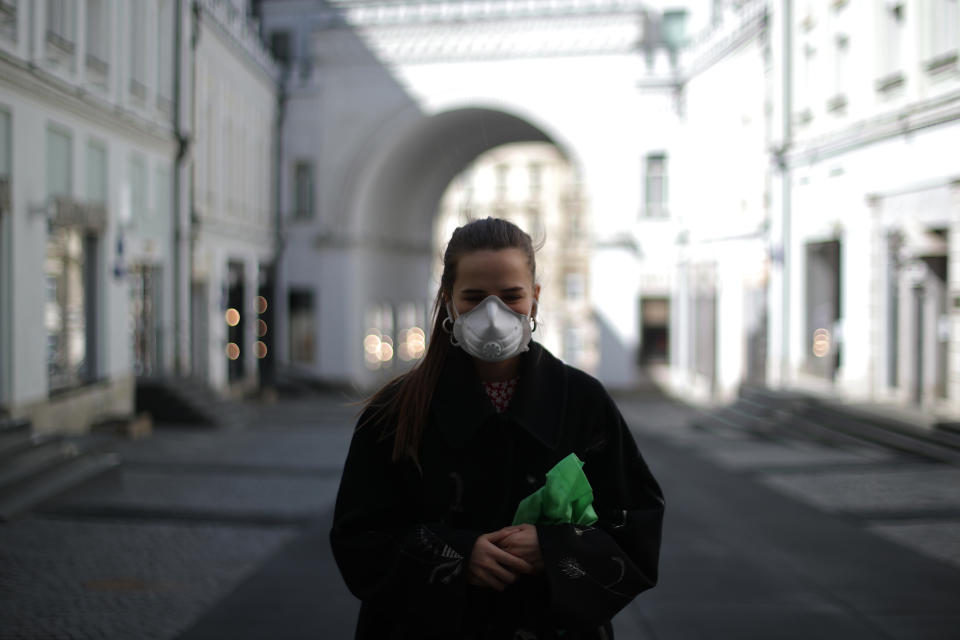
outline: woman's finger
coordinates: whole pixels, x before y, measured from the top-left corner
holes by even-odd
[[[494,547],[490,554],[497,563],[512,571],[523,574],[529,574],[533,572],[534,568],[530,563],[523,559],[498,547]]]
[[[498,544],[505,539],[521,530],[520,526],[513,526],[509,527],[506,527],[500,530],[486,534],[483,537],[494,544]]]

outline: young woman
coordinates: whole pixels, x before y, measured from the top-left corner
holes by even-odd
[[[639,593],[656,583],[663,508],[662,493],[639,453],[622,416],[598,380],[563,363],[530,338],[535,328],[540,285],[536,284],[535,258],[530,236],[508,221],[486,218],[456,229],[446,249],[430,344],[423,362],[387,385],[368,402],[355,431],[342,476],[331,534],[333,552],[348,587],[362,602],[356,634],[357,639],[553,639],[576,640],[613,638],[610,619]],[[546,472],[571,453],[577,453],[593,491],[597,524],[511,525],[519,502],[544,484]]]

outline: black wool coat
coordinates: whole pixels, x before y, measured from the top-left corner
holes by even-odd
[[[411,461],[392,462],[393,426],[389,418],[369,421],[372,409],[368,407],[353,437],[341,481],[330,538],[335,558],[350,591],[362,601],[356,639],[586,640],[612,638],[611,618],[638,594],[656,583],[664,502],[660,488],[642,458],[617,407],[597,379],[560,361],[533,341],[522,357],[520,381],[507,411],[498,415],[486,396],[470,357],[457,348],[449,349],[432,403],[419,452],[420,469]],[[545,571],[521,578],[501,592],[468,584],[465,578],[472,548],[478,536],[511,525],[519,501],[543,485],[547,470],[573,451],[585,462],[583,469],[594,490],[594,508],[600,520],[593,526],[537,525]]]

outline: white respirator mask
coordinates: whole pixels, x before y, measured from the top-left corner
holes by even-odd
[[[505,360],[527,351],[532,331],[529,314],[518,313],[506,305],[497,295],[490,295],[468,312],[456,315],[452,325],[451,344],[458,346],[472,356],[487,362],[496,362]],[[444,322],[445,328],[448,321],[454,317],[455,307],[451,302],[447,304],[448,317]],[[535,299],[531,308],[531,315],[536,304]]]

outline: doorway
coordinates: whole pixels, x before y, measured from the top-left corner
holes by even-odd
[[[664,364],[669,361],[670,299],[665,297],[641,297],[640,302],[640,313],[641,325],[640,329],[641,341],[639,359],[641,365]]]
[[[137,377],[147,377],[157,375],[160,371],[162,347],[162,335],[159,322],[163,316],[161,307],[162,267],[144,264],[136,264],[129,270],[129,305],[132,329],[132,349],[134,372]]]
[[[838,239],[824,242],[810,243],[806,245],[806,340],[807,366],[810,372],[832,381],[842,363],[841,306],[841,244]]]

